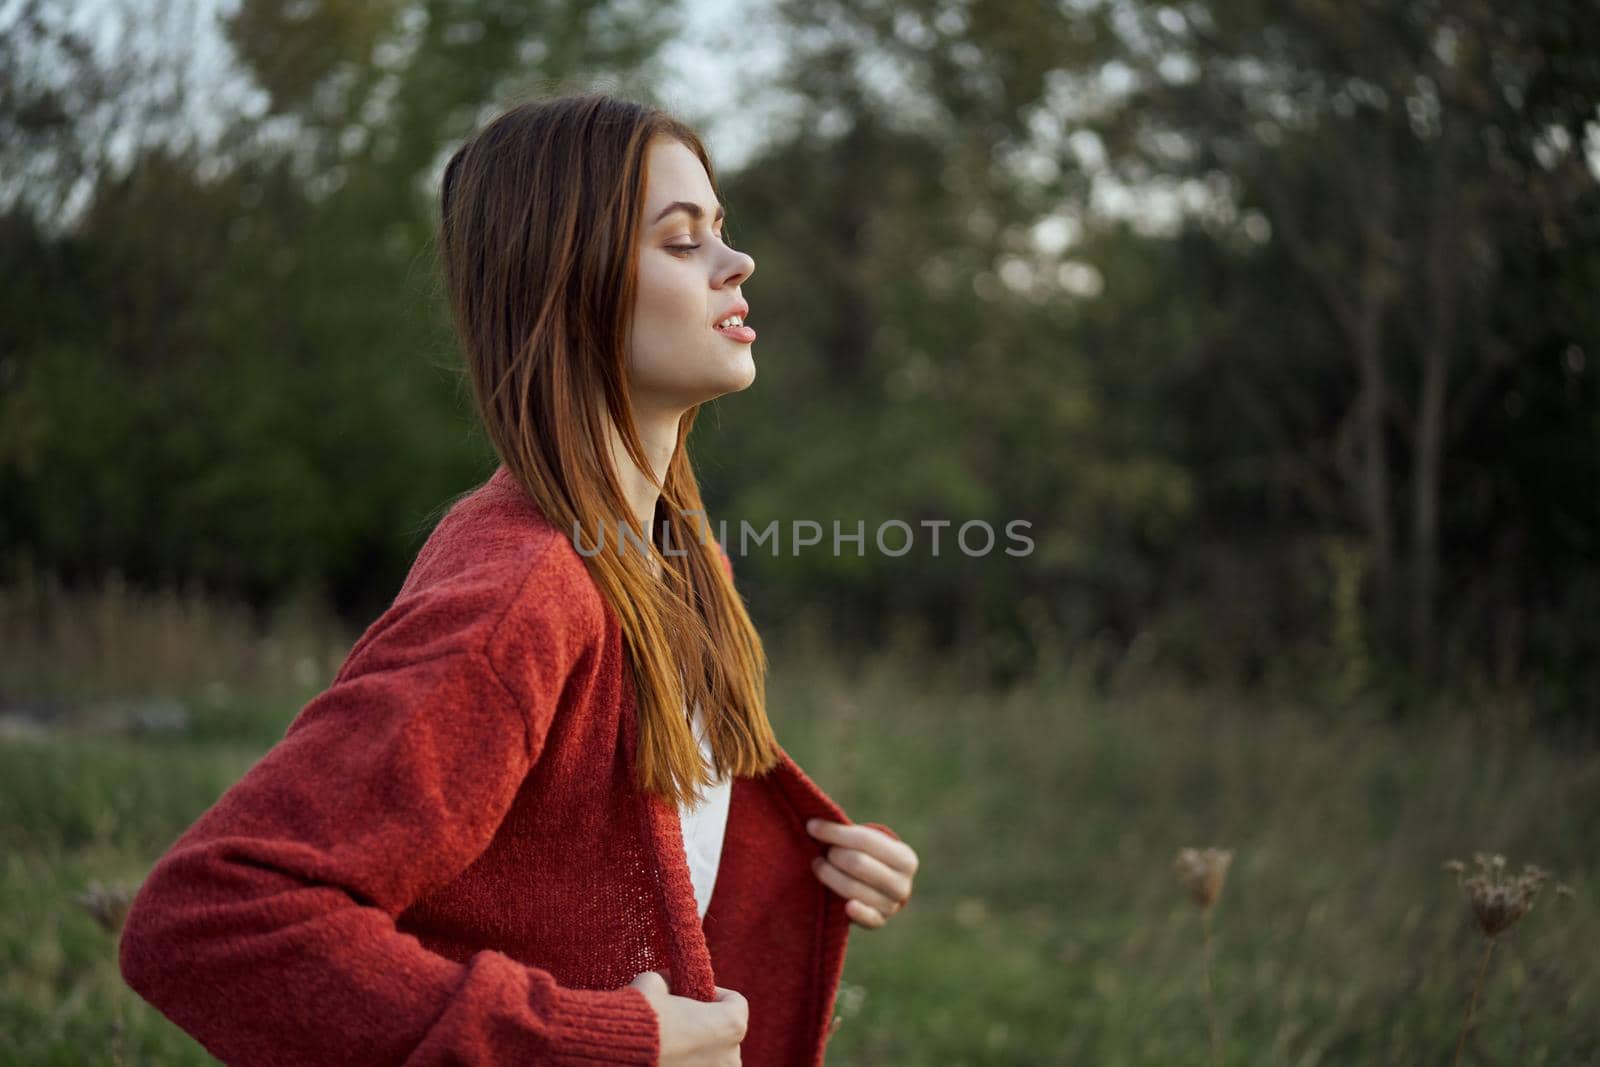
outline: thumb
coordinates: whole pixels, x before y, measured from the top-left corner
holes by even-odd
[[[629,983],[630,987],[637,988],[648,994],[653,993],[666,994],[670,992],[670,970],[664,969],[646,971],[639,974]]]

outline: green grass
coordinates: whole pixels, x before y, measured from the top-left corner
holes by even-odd
[[[968,691],[954,670],[887,659],[852,673],[783,665],[781,733],[790,751],[856,818],[885,821],[918,849],[921,867],[915,901],[884,930],[855,932],[845,974],[850,987],[830,1064],[1206,1064],[1200,912],[1176,887],[1170,865],[1178,847],[1218,844],[1236,853],[1216,914],[1216,983],[1225,1062],[1236,1064],[1449,1064],[1481,944],[1444,860],[1486,849],[1547,867],[1577,895],[1557,898],[1550,887],[1497,951],[1465,1060],[1482,1064],[1591,1064],[1600,1062],[1600,916],[1595,896],[1600,822],[1600,765],[1591,752],[1558,752],[1506,726],[1506,713],[1487,706],[1397,727],[1345,712],[1274,706],[1143,683],[1111,696],[1089,694],[1064,672],[998,694]]]
[[[0,742],[0,901],[0,1063],[74,1065],[113,1062],[114,1021],[121,1019],[123,1062],[158,1064],[213,1063],[203,1050],[123,985],[116,964],[115,940],[72,899],[92,881],[136,884],[167,844],[259,756],[258,749],[219,744],[190,745],[69,736],[42,741]]]
[[[853,932],[829,1064],[1206,1064],[1199,913],[1175,885],[1170,862],[1179,846],[1223,845],[1236,853],[1215,917],[1215,977],[1225,1062],[1232,1064],[1449,1064],[1481,944],[1443,861],[1484,849],[1548,867],[1576,896],[1557,898],[1549,888],[1497,951],[1467,1053],[1472,1064],[1600,1063],[1600,852],[1600,762],[1591,751],[1561,751],[1530,736],[1494,701],[1396,725],[1347,709],[1177,689],[1146,680],[1107,694],[1088,691],[1064,667],[1000,693],[969,686],[952,664],[892,653],[855,668],[793,648],[774,651],[773,716],[786,747],[855,819],[885,821],[916,848],[922,862],[915,899],[885,930]],[[331,651],[309,684],[278,684],[235,636],[226,687],[208,679],[203,634],[195,632],[191,663],[178,655],[167,669],[194,712],[184,726],[158,738],[67,719],[36,737],[0,739],[0,1063],[112,1063],[115,1040],[126,1064],[211,1063],[205,1053],[119,982],[113,938],[71,899],[93,880],[136,883],[165,846],[269,746],[336,664]],[[94,692],[93,668],[65,662],[52,675]]]

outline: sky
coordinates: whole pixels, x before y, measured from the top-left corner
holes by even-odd
[[[791,28],[779,25],[769,0],[683,0],[680,31],[655,58],[648,75],[662,104],[701,131],[720,175],[729,175],[751,160],[770,139],[783,136],[797,118],[797,102],[778,86]],[[241,71],[220,28],[222,19],[237,10],[240,0],[162,0],[147,8],[145,0],[58,0],[45,9],[90,40],[107,68],[131,65],[152,75],[137,87],[142,92],[176,91],[184,106],[164,139],[209,148],[237,118],[259,119],[267,108],[267,96]],[[1132,217],[1142,229],[1174,224],[1183,210],[1201,210],[1216,194],[1203,188],[1141,190],[1137,197],[1110,180],[1096,180],[1095,211]],[[863,56],[859,64],[863,83],[909,121],[921,113],[920,96],[906,90],[892,63]],[[1041,253],[1053,257],[1066,250],[1082,227],[1072,218],[1044,218],[1033,236]],[[130,160],[139,132],[114,126],[117,116],[109,111],[102,126],[110,165],[120,169]],[[261,124],[258,137],[292,146],[297,138],[292,120],[274,120]],[[67,227],[87,203],[93,183],[85,177],[69,198],[59,223]],[[456,144],[441,144],[432,172],[422,178],[429,192],[436,191],[443,167]],[[0,0],[0,34],[15,19],[24,0]],[[200,164],[203,180],[219,175],[227,163],[216,155]],[[1022,284],[1025,267],[1019,260],[1001,274],[1006,284]],[[1094,144],[1086,144],[1078,165],[1094,166]],[[1116,72],[1108,67],[1101,80],[1109,92]],[[403,53],[404,34],[391,46]],[[1094,289],[1093,278],[1079,288]]]
[[[735,172],[794,122],[796,102],[777,85],[790,29],[778,25],[770,0],[684,0],[680,7],[683,28],[652,63],[651,79],[662,104],[701,130],[720,174]],[[177,90],[186,107],[167,136],[173,141],[211,145],[234,117],[257,118],[266,110],[266,97],[241,73],[219,28],[219,19],[237,9],[238,0],[147,0],[57,0],[44,10],[85,34],[110,67],[132,58],[138,69],[162,72],[145,91]],[[1093,212],[1102,217],[1122,217],[1150,233],[1170,228],[1185,214],[1218,209],[1229,200],[1226,189],[1193,181],[1163,188],[1159,183],[1134,190],[1109,178],[1101,169],[1094,137],[1082,130],[1068,137],[1078,165],[1094,176]],[[862,71],[865,82],[911,116],[918,98],[896,88],[893,67],[883,63]],[[1076,221],[1062,217],[1044,220],[1036,236],[1042,251],[1059,251],[1072,241]],[[113,128],[114,115],[105,118],[105,139],[112,166],[124,166],[136,145],[135,131]],[[1088,91],[1116,94],[1117,64],[1110,62],[1090,85],[1072,85],[1063,90],[1070,100]],[[1592,170],[1600,177],[1600,125],[1596,123],[1582,147]],[[0,0],[0,35],[16,18],[26,0]],[[294,141],[293,125],[267,126],[265,137]],[[1017,165],[1055,164],[1021,153]],[[437,171],[456,146],[442,144]],[[78,205],[87,201],[89,182],[80,183]],[[1059,99],[1049,106],[1063,115],[1071,112]],[[28,177],[12,175],[13,185],[26,183]]]
[[[783,60],[782,35],[776,31],[769,3],[694,0],[683,4],[683,31],[660,54],[655,84],[665,103],[699,123],[722,166],[734,168],[748,159],[758,145],[765,127],[762,108],[780,106],[773,94],[762,89],[770,85]],[[219,28],[219,21],[239,8],[239,0],[161,0],[164,23],[151,35],[152,21],[141,17],[131,26],[127,11],[141,5],[124,0],[70,0],[59,6],[67,25],[84,33],[103,57],[181,43],[180,58],[184,74],[205,91],[189,94],[190,110],[185,120],[205,141],[214,141],[229,114],[260,112],[261,96],[237,70],[230,49]],[[24,0],[0,0],[0,31],[15,20]]]
[[[144,0],[58,0],[41,8],[45,18],[86,38],[106,68],[125,67],[130,61],[139,69],[160,72],[143,91],[178,91],[184,106],[168,131],[146,131],[172,143],[212,146],[234,118],[258,118],[266,110],[267,98],[238,68],[219,21],[236,10],[241,0],[159,0],[146,8]],[[720,172],[735,171],[754,155],[774,129],[785,102],[772,86],[783,59],[782,34],[776,31],[769,3],[722,0],[689,0],[682,5],[682,32],[664,48],[654,65],[652,82],[663,103],[701,130]],[[109,165],[121,169],[130,161],[139,138],[138,131],[115,125],[118,117],[108,110],[104,116],[82,115],[92,130],[98,127]],[[86,204],[91,183],[85,179],[68,199],[62,223],[68,225]],[[0,0],[0,34],[17,21],[27,0]],[[68,64],[46,56],[38,76],[49,81],[54,69],[64,83]],[[294,130],[280,126],[264,135],[292,140]],[[440,147],[445,158],[455,145]],[[10,176],[26,185],[26,176]]]
[[[785,109],[785,101],[772,86],[784,60],[783,35],[778,28],[770,4],[754,0],[736,3],[729,0],[695,0],[684,4],[685,18],[683,32],[664,49],[657,64],[662,73],[660,88],[663,104],[700,129],[719,171],[737,170],[757,152]]]

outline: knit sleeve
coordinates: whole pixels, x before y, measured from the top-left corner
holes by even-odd
[[[554,674],[523,674],[518,689],[535,686],[535,706],[513,697],[481,642],[426,644],[406,639],[417,613],[369,631],[333,684],[304,708],[282,740],[187,831],[157,863],[128,913],[119,953],[123,975],[132,988],[229,1064],[655,1064],[660,1050],[657,1017],[642,993],[632,988],[598,991],[560,987],[550,973],[486,949],[461,963],[432,952],[396,928],[396,917],[420,897],[456,877],[486,848],[540,750],[560,686]],[[560,667],[562,634],[546,634],[546,665]],[[518,631],[537,638],[540,620],[520,619]]]

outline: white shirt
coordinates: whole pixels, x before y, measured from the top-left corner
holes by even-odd
[[[707,910],[717,875],[731,796],[731,782],[725,775],[713,786],[701,792],[698,804],[678,806],[683,842],[699,915],[703,919]],[[711,746],[705,731],[705,719],[701,707],[697,704],[694,710],[693,723],[694,732],[708,766],[711,762]]]

